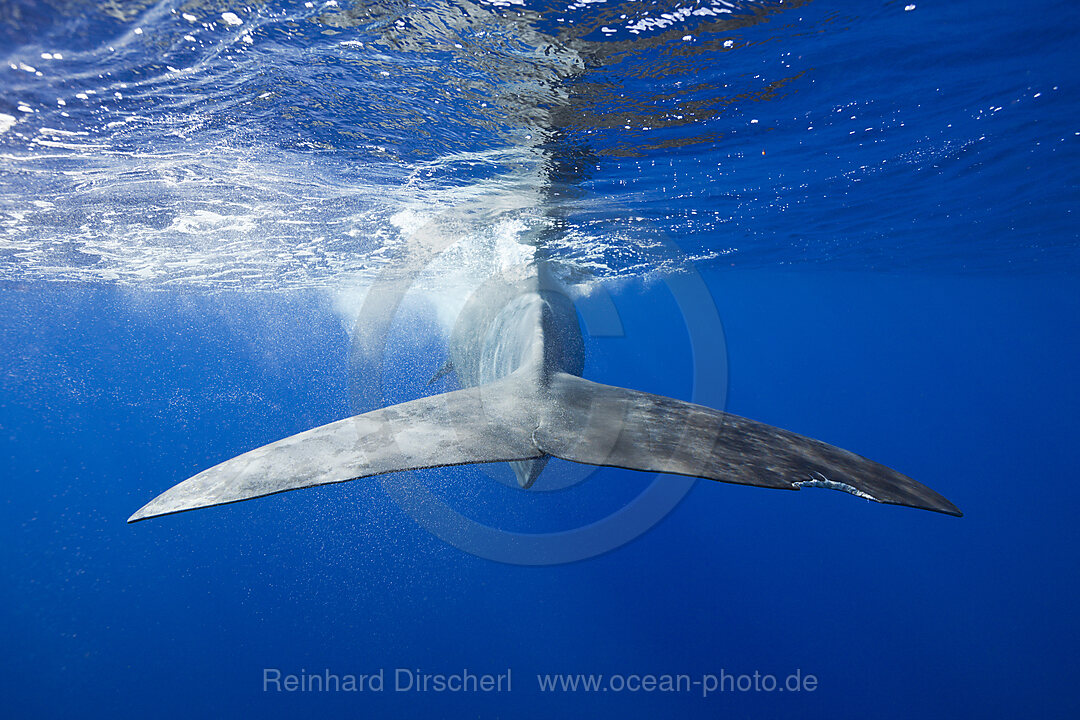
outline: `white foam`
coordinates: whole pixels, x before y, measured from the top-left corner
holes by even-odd
[[[253,218],[249,216],[225,215],[205,210],[198,210],[192,213],[174,218],[171,227],[174,231],[187,234],[202,234],[212,231],[226,231],[249,232],[256,227]]]
[[[100,144],[84,143],[74,143],[36,138],[34,144],[46,147],[78,150],[93,149],[106,149],[108,146]]]
[[[475,222],[458,207],[429,210],[410,205],[391,216],[388,221],[396,230],[396,238],[383,247],[388,261],[382,268],[372,266],[370,272],[333,293],[333,305],[347,331],[365,310],[364,304],[371,286],[385,276],[408,284],[401,298],[401,312],[424,312],[435,320],[444,334],[448,334],[463,307],[474,292],[495,274],[513,272],[526,267],[536,249],[523,240],[530,229],[518,212],[512,211],[492,222]]]
[[[836,490],[844,492],[869,500],[877,501],[873,496],[846,483],[830,480],[815,472],[816,477],[809,480],[797,481],[792,484],[800,488],[808,487],[815,488],[824,488]]]

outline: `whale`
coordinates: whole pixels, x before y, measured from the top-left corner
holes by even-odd
[[[497,272],[474,291],[458,314],[448,341],[448,361],[432,380],[453,373],[460,389],[416,399],[348,417],[265,445],[205,470],[161,493],[132,515],[129,522],[397,472],[468,464],[509,463],[519,488],[530,490],[551,457],[578,463],[778,489],[833,488],[868,500],[960,516],[960,510],[939,493],[884,465],[817,440],[720,410],[681,400],[584,379],[584,338],[574,302],[559,282],[543,237],[530,241],[538,251],[508,272]],[[544,22],[544,13],[516,8],[504,9],[472,0],[453,0],[398,22],[396,5],[377,23],[378,5],[326,10],[319,21],[337,29],[361,27],[399,51],[427,53],[445,33],[469,33],[474,27],[496,27],[518,39],[513,53],[498,53],[498,63],[483,55],[479,70],[498,74],[500,92],[492,99],[531,142],[517,141],[507,166],[538,169],[495,179],[500,196],[540,210],[555,233],[565,225],[563,202],[583,194],[580,185],[599,161],[595,151],[572,137],[572,127],[611,125],[590,93],[591,83],[573,83],[587,70],[621,61],[628,44],[588,40],[583,24]],[[765,4],[750,12],[702,17],[699,33],[727,33],[733,28],[765,21],[788,6]],[[680,125],[685,115],[702,119],[712,112],[696,103],[684,113],[649,114],[649,126]],[[492,157],[467,153],[439,159],[478,164],[495,164]],[[663,30],[636,37],[633,47],[650,47],[663,42]],[[637,3],[619,2],[623,18],[643,12]]]
[[[463,305],[448,341],[448,362],[436,377],[453,372],[461,388],[351,416],[259,447],[207,469],[161,493],[132,515],[129,522],[232,503],[293,491],[404,471],[470,464],[509,463],[520,489],[531,489],[551,457],[588,465],[685,476],[772,489],[833,488],[872,501],[961,516],[961,511],[941,494],[897,471],[849,451],[780,428],[687,401],[584,379],[585,341],[574,304],[545,259],[539,257],[480,285]]]

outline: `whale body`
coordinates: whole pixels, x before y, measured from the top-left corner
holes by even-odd
[[[201,472],[159,495],[131,516],[128,522],[399,471],[464,464],[508,462],[522,488],[533,485],[550,457],[592,465],[689,476],[725,482],[790,490],[819,486],[841,490],[869,500],[961,516],[960,510],[942,495],[895,470],[845,450],[782,429],[697,404],[583,379],[584,340],[573,303],[557,284],[544,262],[537,260],[512,277],[502,277],[479,288],[462,309],[450,339],[448,371],[455,372],[462,389],[389,406],[324,425],[250,451]]]

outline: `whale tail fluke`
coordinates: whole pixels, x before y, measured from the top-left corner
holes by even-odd
[[[269,444],[233,458],[201,472],[161,494],[130,517],[128,522],[218,505],[233,503],[293,490],[343,482],[397,471],[465,464],[532,460],[543,456],[532,441],[527,412],[514,401],[522,396],[517,378],[510,378],[496,383],[413,400],[330,423]]]
[[[204,471],[166,491],[132,515],[127,522],[398,471],[473,463],[512,462],[523,486],[531,485],[548,455],[585,464],[682,475],[755,486],[796,490],[806,487],[829,487],[882,503],[902,505],[958,516],[962,513],[943,496],[900,473],[858,455],[794,433],[706,407],[666,397],[592,382],[567,373],[556,373],[538,390],[517,374],[491,384],[418,399],[331,423],[255,449]]]
[[[890,468],[850,452],[792,432],[707,407],[667,397],[589,381],[562,373],[553,380],[554,396],[559,398],[558,422],[539,428],[537,442],[547,454],[575,462],[689,476],[746,485],[793,490],[809,487],[825,487],[840,490],[881,503],[901,505],[959,516],[963,513],[941,494]]]

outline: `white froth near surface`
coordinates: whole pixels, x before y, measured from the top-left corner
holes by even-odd
[[[497,275],[526,272],[537,250],[527,242],[529,226],[519,215],[510,215],[487,225],[478,226],[462,223],[455,211],[433,212],[409,206],[390,217],[389,221],[398,231],[398,261],[388,264],[379,271],[356,277],[350,282],[331,290],[334,308],[347,332],[351,332],[358,317],[378,310],[380,303],[365,306],[372,287],[378,287],[383,297],[399,301],[398,314],[417,312],[428,314],[436,320],[442,333],[449,334],[462,308],[476,290]]]

